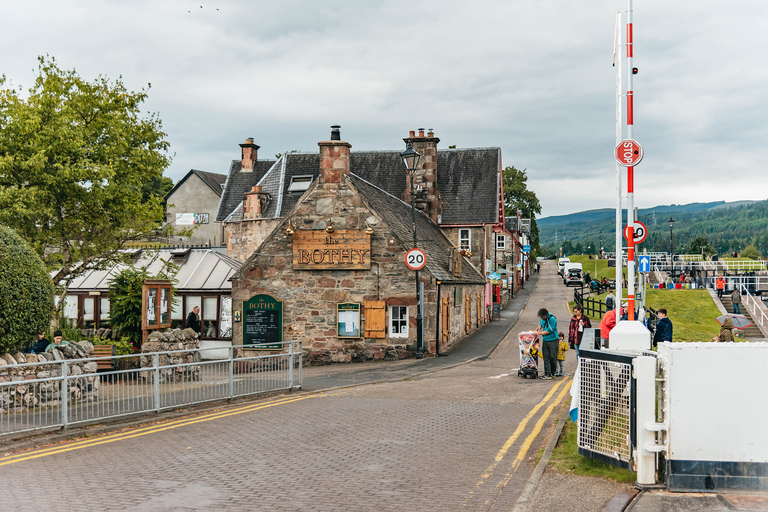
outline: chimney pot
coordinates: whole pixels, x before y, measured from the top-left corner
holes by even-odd
[[[341,140],[340,133],[340,125],[332,125],[331,128],[331,135],[330,140],[334,141],[335,140],[339,141]]]
[[[419,135],[419,137],[424,137],[425,135],[425,130],[424,128],[420,128],[418,129]]]
[[[409,136],[410,138],[414,138],[415,136],[415,130],[411,130],[410,132],[409,130]]]
[[[434,137],[434,133],[432,128],[429,128],[427,134],[427,135],[429,138],[433,138]]]
[[[252,192],[260,192],[262,191],[262,187],[257,185],[256,185],[252,187]]]

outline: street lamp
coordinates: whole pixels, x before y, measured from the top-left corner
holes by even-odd
[[[414,150],[411,142],[408,141],[406,149],[401,155],[405,165],[407,173],[410,173],[410,184],[412,215],[413,239],[413,248],[417,248],[417,239],[415,207],[414,199],[415,195],[414,189],[415,171],[419,161],[420,154]],[[417,357],[422,358],[424,354],[423,332],[422,331],[423,323],[421,311],[422,307],[422,300],[420,292],[419,271],[415,270],[416,284],[417,314],[416,319],[417,339],[416,343],[417,347]],[[437,343],[441,342],[438,338]]]
[[[671,216],[668,221],[668,223],[670,230],[670,261],[673,261],[673,225],[675,221]]]

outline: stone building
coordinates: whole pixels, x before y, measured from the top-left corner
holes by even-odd
[[[216,246],[223,245],[221,226],[214,222],[224,187],[225,175],[195,170],[190,170],[182,179],[178,181],[166,196],[166,224],[173,227],[175,233],[184,230],[192,230],[191,235],[182,237],[176,235],[170,240],[187,244]]]
[[[308,155],[297,154],[283,155],[251,190],[229,216],[230,246],[247,245],[251,253],[232,279],[233,307],[242,312],[242,322],[234,321],[233,344],[249,340],[252,324],[246,325],[250,306],[256,297],[268,297],[282,303],[279,334],[283,340],[305,340],[308,359],[327,362],[406,357],[416,349],[416,284],[414,271],[405,266],[405,253],[413,247],[412,212],[403,189],[410,189],[399,152],[372,152],[352,153],[335,128],[330,141],[319,142],[320,154]],[[485,276],[461,254],[439,226],[441,199],[436,190],[424,183],[416,216],[417,246],[426,253],[426,264],[418,276],[424,287],[424,351],[433,353],[454,343],[486,322]],[[266,213],[269,228],[245,230],[249,223],[257,224]],[[424,179],[428,180],[430,166],[425,166]],[[301,183],[293,190],[290,184]]]

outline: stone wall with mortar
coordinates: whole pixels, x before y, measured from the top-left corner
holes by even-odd
[[[405,358],[414,353],[416,337],[415,281],[413,272],[403,264],[406,249],[391,234],[383,219],[368,208],[344,179],[338,183],[324,183],[298,205],[291,219],[285,219],[280,227],[243,270],[243,278],[233,280],[233,308],[242,309],[242,304],[256,294],[268,294],[283,302],[284,341],[303,340],[307,364]],[[292,265],[292,236],[285,233],[285,228],[289,220],[293,221],[297,230],[325,230],[330,219],[335,229],[363,230],[368,225],[375,231],[371,237],[371,270],[293,270]],[[363,338],[353,339],[337,338],[337,305],[341,302],[385,301],[387,305],[409,305],[409,338]],[[424,338],[429,351],[433,351],[436,333],[437,285],[433,277],[426,271],[419,274],[425,285]],[[242,323],[235,323],[233,343],[242,344]],[[452,330],[450,344],[463,337],[463,329]],[[457,313],[451,316],[463,327],[463,316]],[[481,284],[465,287],[482,291]],[[387,307],[387,325],[389,320],[389,311]]]
[[[255,248],[259,247],[276,226],[279,225],[282,219],[270,219],[263,219],[245,220],[237,222],[225,223],[225,229],[228,235],[227,248],[227,255],[243,263],[251,254]]]

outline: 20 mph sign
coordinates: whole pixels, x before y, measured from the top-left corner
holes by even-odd
[[[643,152],[642,148],[638,142],[632,139],[626,139],[616,146],[615,151],[615,157],[619,164],[625,167],[632,167],[637,165],[643,159]]]
[[[425,266],[426,262],[426,256],[425,252],[421,249],[417,248],[413,248],[406,253],[405,258],[405,262],[407,267],[412,270],[420,270]]]

